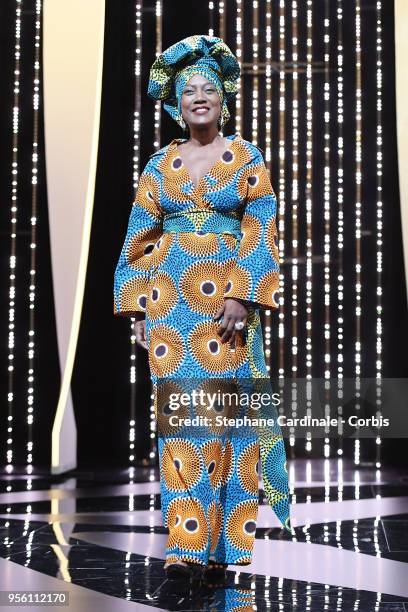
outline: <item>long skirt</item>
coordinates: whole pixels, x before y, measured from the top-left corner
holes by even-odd
[[[184,234],[163,233],[156,263],[150,273],[149,290],[151,298],[146,306],[146,332],[149,350],[149,362],[155,398],[155,412],[158,425],[158,442],[162,515],[169,532],[166,553],[166,560],[181,560],[206,565],[209,559],[228,564],[250,564],[253,550],[258,510],[260,459],[265,492],[271,506],[284,528],[290,531],[289,496],[285,449],[280,429],[276,423],[271,427],[254,427],[243,422],[245,416],[255,419],[260,413],[240,400],[256,379],[269,380],[264,357],[259,308],[249,306],[246,330],[237,333],[235,347],[222,343],[217,333],[220,323],[212,319],[223,300],[219,287],[224,288],[230,271],[231,251],[235,249],[234,237],[229,236],[228,248],[221,235],[208,234],[209,248],[218,240],[218,262],[210,262],[201,236],[201,253],[194,252],[194,265],[189,268],[178,257],[178,241],[184,240]],[[212,302],[205,301],[213,287],[221,298]],[[199,295],[203,288],[207,295]]]

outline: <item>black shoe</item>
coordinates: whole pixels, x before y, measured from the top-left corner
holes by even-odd
[[[166,576],[169,581],[183,583],[188,583],[192,586],[196,586],[197,584],[201,582],[202,574],[202,566],[199,564],[188,563],[186,566],[178,563],[172,563],[165,568]]]
[[[213,561],[209,561],[208,565],[205,569],[203,573],[205,581],[208,586],[216,586],[225,583],[227,577],[226,572],[229,564],[218,563]]]

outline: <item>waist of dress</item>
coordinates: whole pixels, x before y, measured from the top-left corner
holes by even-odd
[[[163,232],[168,233],[190,232],[202,235],[209,233],[222,234],[224,233],[233,235],[238,238],[242,238],[241,227],[241,222],[237,213],[229,212],[230,213],[215,210],[197,209],[192,209],[187,211],[183,211],[165,214],[163,217]]]

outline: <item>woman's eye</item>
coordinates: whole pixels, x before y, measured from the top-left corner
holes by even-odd
[[[204,91],[207,93],[214,93],[216,91],[215,88],[208,88]],[[193,91],[195,90],[189,90],[185,89],[183,93],[186,95],[188,95],[195,92]]]

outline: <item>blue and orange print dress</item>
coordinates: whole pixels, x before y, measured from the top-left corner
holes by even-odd
[[[230,564],[247,564],[251,562],[258,509],[259,456],[266,497],[283,527],[291,532],[288,477],[284,443],[279,426],[256,430],[251,427],[232,428],[222,425],[195,429],[186,425],[169,426],[169,416],[175,413],[169,407],[168,394],[185,391],[189,382],[208,391],[231,389],[230,385],[258,379],[269,379],[264,356],[260,308],[278,308],[279,268],[276,221],[276,200],[260,149],[238,135],[228,136],[229,146],[195,187],[179,154],[177,139],[151,156],[140,177],[137,192],[131,211],[126,235],[114,276],[114,315],[130,316],[145,311],[150,372],[155,396],[155,411],[159,429],[158,441],[162,514],[169,533],[165,558],[207,564],[209,559]],[[246,328],[236,335],[235,347],[222,343],[217,331],[221,322],[212,319],[226,297],[247,301],[248,315]],[[213,411],[234,416],[257,412],[248,406],[243,408],[238,401],[233,407],[215,403],[212,407],[195,404],[194,415]],[[164,380],[166,394],[159,393]],[[179,416],[189,411],[180,407]]]

